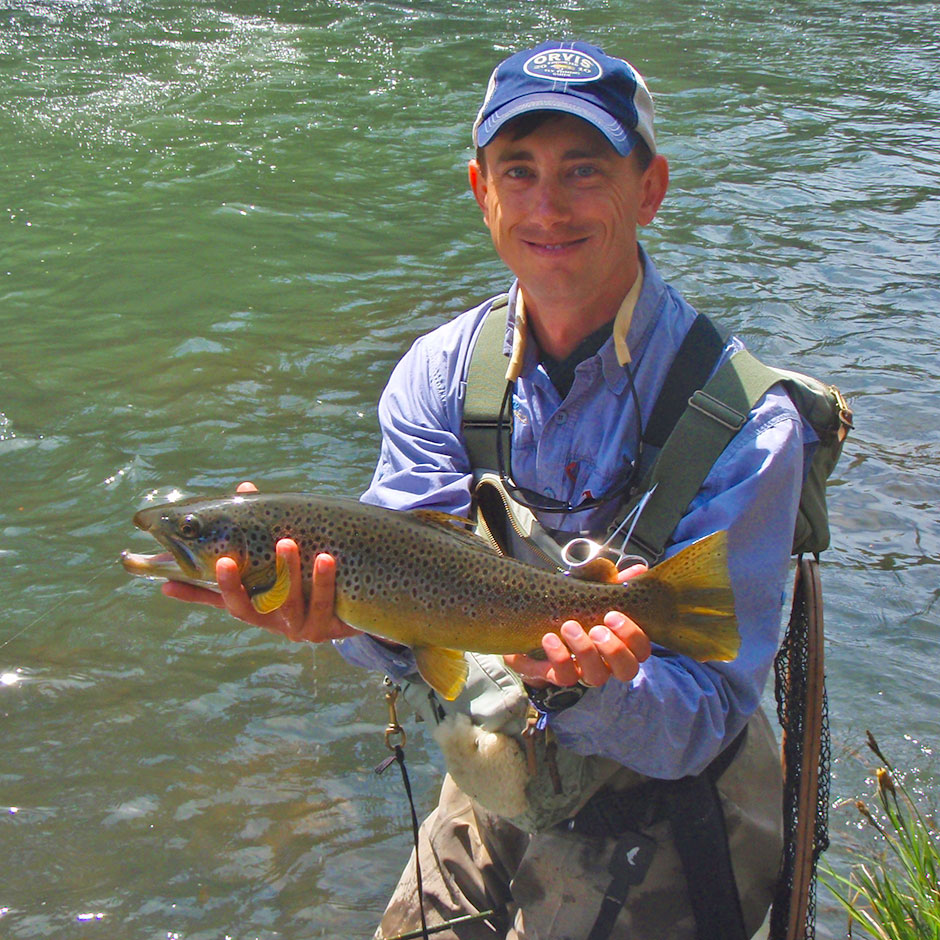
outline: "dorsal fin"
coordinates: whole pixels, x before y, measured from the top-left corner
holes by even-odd
[[[426,509],[413,509],[408,513],[422,523],[432,526],[446,533],[468,547],[491,554],[501,554],[496,546],[488,539],[477,535],[473,530],[473,524],[468,518],[439,511]]]
[[[431,524],[461,531],[471,531],[473,523],[466,517],[438,510],[418,508],[410,511],[411,515],[415,516]]]

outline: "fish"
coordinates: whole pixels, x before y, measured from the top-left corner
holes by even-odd
[[[141,509],[132,521],[167,550],[151,556],[125,551],[120,560],[128,574],[147,578],[185,582],[216,590],[215,561],[224,556],[235,560],[254,608],[263,614],[282,606],[290,591],[290,572],[274,551],[277,540],[288,537],[299,543],[304,593],[309,596],[310,574],[315,556],[326,551],[336,559],[336,616],[359,630],[411,648],[421,677],[447,700],[455,699],[468,677],[464,652],[505,655],[541,651],[541,638],[571,618],[585,625],[600,623],[609,610],[625,612],[659,646],[698,661],[730,661],[738,655],[740,637],[727,562],[727,531],[721,530],[699,540],[627,582],[616,583],[616,566],[602,558],[590,566],[589,579],[540,568],[503,555],[484,538],[472,533],[467,519],[428,509],[396,510],[374,506],[346,497],[300,493],[248,493],[216,498],[199,498]]]

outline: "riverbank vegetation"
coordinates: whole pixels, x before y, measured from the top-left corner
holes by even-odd
[[[823,882],[848,913],[848,937],[873,937],[879,940],[940,940],[940,834],[935,819],[911,797],[903,782],[903,778],[887,760],[869,731],[867,744],[881,764],[875,772],[877,786],[874,807],[859,799],[856,806],[873,838],[871,851],[861,851],[847,874],[841,874],[826,866],[821,873]]]

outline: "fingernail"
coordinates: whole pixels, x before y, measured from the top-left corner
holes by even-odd
[[[589,634],[592,641],[596,643],[606,643],[611,637],[611,632],[607,627],[598,625],[592,628]]]
[[[543,640],[543,647],[550,647],[553,649],[560,649],[564,645],[560,639],[556,634],[552,633],[553,634],[547,634]]]

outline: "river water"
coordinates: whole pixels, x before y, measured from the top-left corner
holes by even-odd
[[[824,561],[833,757],[832,861],[845,861],[865,838],[843,800],[869,792],[869,763],[859,752],[868,727],[926,800],[935,802],[940,691],[938,311],[940,307],[940,4],[920,1],[804,0],[768,6],[755,0],[552,0],[386,2],[237,0],[0,0],[0,595],[0,936],[12,938],[349,938],[369,935],[409,850],[407,808],[397,775],[376,776],[386,715],[377,678],[347,667],[331,649],[293,646],[210,611],[177,605],[123,574],[115,560],[122,547],[149,550],[129,524],[133,511],[156,497],[222,492],[246,477],[264,487],[355,494],[367,483],[378,445],[374,405],[392,365],[413,338],[508,282],[465,187],[470,127],[492,64],[505,53],[552,36],[584,37],[635,61],[657,97],[660,146],[672,164],[672,192],[644,241],[663,271],[699,308],[738,330],[758,354],[838,383],[855,409],[858,423],[829,491],[835,540]],[[433,804],[439,761],[417,733],[407,750],[421,812]],[[843,920],[820,891],[820,933],[836,936]]]

